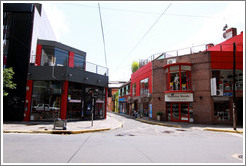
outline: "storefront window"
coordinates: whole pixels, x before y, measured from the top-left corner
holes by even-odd
[[[147,78],[140,81],[140,95],[147,95],[149,92],[149,81],[148,83],[149,79],[150,78]]]
[[[193,104],[191,103],[181,103],[183,102],[177,103],[168,103],[170,102],[166,103],[167,115],[169,121],[180,121],[193,122]]]
[[[34,81],[33,83],[32,102],[32,106],[30,120],[53,120],[57,118],[60,118],[60,106],[61,100],[62,86],[61,82],[57,81]]]
[[[189,65],[176,65],[174,66],[167,66],[165,70],[165,71],[167,78],[167,90],[170,91],[180,90],[185,91],[190,91],[191,89],[191,66]]]
[[[217,90],[228,91],[232,91],[233,89],[233,71],[231,70],[213,70],[212,73],[212,77],[215,78],[216,78],[216,86]],[[239,70],[236,70],[235,79],[236,83],[235,86],[235,90],[243,90],[243,71]]]
[[[136,96],[136,84],[133,84],[132,89],[132,96]]]
[[[214,102],[214,116],[219,120],[230,120],[230,112],[229,105],[229,101],[223,101],[219,102]]]

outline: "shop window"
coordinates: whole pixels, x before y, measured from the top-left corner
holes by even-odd
[[[147,78],[140,81],[140,95],[147,95],[149,92],[149,78]]]
[[[165,69],[167,85],[167,90],[170,91],[174,91],[178,90],[185,91],[190,91],[191,89],[191,66],[189,65],[176,65],[174,66],[169,66]]]
[[[133,84],[132,89],[132,96],[136,96],[136,84]]]
[[[32,106],[30,120],[53,120],[56,118],[60,118],[60,110],[62,87],[61,83],[57,81],[34,81],[33,84],[32,102]]]
[[[85,57],[77,54],[74,54],[74,67],[77,68],[81,69],[85,69]]]
[[[212,73],[212,77],[215,78],[216,78],[216,86],[217,90],[226,91],[232,91],[233,89],[233,70],[213,70]],[[243,71],[239,70],[236,70],[235,79],[236,84],[235,85],[235,90],[243,90]]]
[[[214,116],[219,120],[230,120],[230,112],[229,105],[229,101],[226,101],[222,102],[214,102]]]
[[[191,122],[195,121],[193,119],[193,104],[191,103],[166,103],[167,115],[168,121],[182,121]]]
[[[59,48],[55,48],[55,60],[56,58],[55,65],[58,66],[68,66],[68,58],[69,52],[61,49]]]

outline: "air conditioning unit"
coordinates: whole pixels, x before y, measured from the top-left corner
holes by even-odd
[[[223,90],[217,90],[216,93],[217,96],[223,96]]]

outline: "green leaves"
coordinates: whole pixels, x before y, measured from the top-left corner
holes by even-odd
[[[8,94],[6,90],[7,89],[16,89],[16,85],[12,80],[14,73],[13,68],[11,67],[9,68],[5,68],[3,71],[3,95],[5,96],[9,95]]]
[[[133,73],[139,69],[139,63],[137,61],[133,61],[131,67],[132,73]]]

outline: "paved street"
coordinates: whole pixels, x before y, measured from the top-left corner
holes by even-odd
[[[123,127],[113,130],[80,134],[68,135],[34,134],[3,134],[3,162],[6,163],[242,163],[243,161],[236,156],[243,154],[243,134],[232,133],[205,131],[197,129],[168,127],[148,124],[113,114],[109,114],[110,117],[115,119],[123,124]]]

